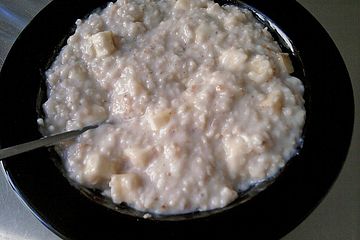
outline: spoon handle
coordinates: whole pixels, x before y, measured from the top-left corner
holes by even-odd
[[[94,129],[94,128],[98,127],[98,125],[94,125],[92,126],[87,126],[79,130],[77,130],[69,131],[49,136],[41,138],[40,139],[21,144],[6,148],[2,149],[0,149],[0,161],[4,159],[5,158],[13,156],[22,153],[35,149],[42,147],[55,145],[56,144],[62,141],[74,138],[77,136],[90,129]]]

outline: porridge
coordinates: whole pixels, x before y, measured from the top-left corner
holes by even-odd
[[[69,177],[82,185],[100,190],[117,204],[124,203],[138,210],[164,214],[173,214],[214,209],[223,207],[235,200],[240,192],[275,175],[294,154],[300,139],[305,116],[303,95],[304,88],[300,80],[290,75],[294,69],[287,54],[283,53],[266,28],[255,19],[250,11],[232,6],[221,6],[209,0],[192,1],[188,0],[118,0],[83,20],[77,20],[75,33],[67,40],[67,44],[47,71],[48,99],[43,106],[46,114],[45,127],[49,134],[76,129],[95,123],[104,122],[96,129],[87,131],[75,140],[62,144],[59,148]]]

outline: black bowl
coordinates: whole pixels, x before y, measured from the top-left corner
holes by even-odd
[[[316,20],[295,1],[274,1],[248,0],[245,4],[238,1],[217,1],[221,3],[230,3],[250,8],[259,19],[270,28],[274,37],[282,46],[284,50],[291,53],[296,69],[296,74],[304,81],[307,116],[303,134],[304,142],[299,152],[286,166],[279,176],[253,189],[224,209],[169,217],[157,216],[144,220],[141,213],[123,206],[117,206],[89,190],[73,188],[56,166],[60,161],[53,151],[40,149],[2,161],[10,184],[38,218],[49,228],[61,237],[70,239],[135,237],[156,236],[160,238],[206,237],[227,237],[238,236],[245,239],[252,238],[278,238],[284,235],[297,225],[313,210],[328,191],[339,173],[345,159],[350,142],[353,124],[354,104],[350,80],[346,68],[338,51],[328,35]],[[39,89],[44,89],[44,73],[74,30],[74,22],[79,18],[84,18],[96,8],[105,6],[107,0],[69,1],[55,0],[39,13],[20,35],[10,52],[4,64],[0,77],[0,102],[3,112],[0,124],[1,148],[40,137],[36,121],[41,109],[38,99]]]

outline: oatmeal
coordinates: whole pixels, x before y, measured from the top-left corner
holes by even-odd
[[[53,133],[80,128],[90,124],[107,121],[96,129],[87,131],[75,140],[59,147],[69,177],[87,187],[99,189],[115,203],[125,203],[138,210],[166,214],[175,214],[194,211],[201,211],[224,207],[237,198],[238,193],[276,174],[293,155],[300,140],[305,115],[303,95],[304,88],[300,80],[290,75],[293,70],[289,56],[283,53],[266,28],[255,19],[249,11],[232,6],[221,6],[209,0],[192,1],[188,0],[118,0],[84,20],[76,20],[77,29],[46,73],[48,88],[48,100],[43,106],[46,114],[45,125],[49,133]]]

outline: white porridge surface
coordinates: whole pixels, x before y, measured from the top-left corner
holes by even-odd
[[[49,134],[76,129],[94,123],[107,121],[96,129],[87,131],[75,140],[59,147],[69,177],[87,187],[99,189],[115,203],[126,203],[133,208],[147,212],[170,214],[207,210],[224,207],[237,198],[238,193],[276,174],[295,152],[300,139],[305,117],[303,94],[304,88],[300,80],[290,75],[293,70],[288,54],[283,53],[266,28],[255,19],[250,11],[232,6],[221,6],[209,0],[131,0],[119,0],[94,13],[84,20],[76,20],[77,29],[46,73],[48,88],[48,99],[44,105],[46,116],[44,124]]]

